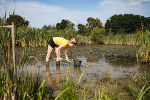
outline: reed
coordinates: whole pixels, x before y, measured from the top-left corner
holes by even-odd
[[[66,72],[66,76],[65,83],[63,83],[61,91],[56,97],[55,100],[59,100],[57,99],[62,100],[89,100],[87,99],[94,100],[110,100],[108,96],[105,93],[105,89],[104,87],[101,91],[100,89],[98,90],[95,89],[94,91],[91,90],[84,85],[83,86],[82,79],[84,76],[84,72],[80,74],[81,75],[77,78],[76,74],[75,77],[71,72],[71,67],[68,67],[67,71]],[[90,91],[92,91],[94,95],[88,94],[90,93],[92,92]]]
[[[136,54],[137,58],[137,61],[140,62],[145,63],[149,63],[150,61],[150,31],[145,31],[147,32],[142,32],[140,36],[140,43],[141,41],[140,47]]]
[[[23,100],[31,99],[36,100],[42,100],[42,99],[44,96],[44,92],[45,82],[47,81],[43,80],[42,82],[41,77],[39,73],[34,75],[33,74],[29,74],[21,73],[17,76],[19,76],[17,81],[18,85],[17,91],[17,95],[16,99]],[[9,80],[9,84],[7,86],[7,90],[5,89],[6,85],[6,81],[8,80],[5,80],[7,76],[6,76],[5,72],[2,68],[4,67],[2,66],[1,65],[0,72],[0,99],[2,100],[2,99],[7,97],[8,100],[9,97],[10,99],[12,95],[12,91],[13,87],[12,88],[13,83],[12,85],[13,78],[12,76],[13,72],[11,69],[9,73],[9,77],[10,76]],[[3,93],[7,93],[7,95],[6,97],[6,94],[5,94]]]

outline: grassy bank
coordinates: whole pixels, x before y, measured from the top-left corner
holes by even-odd
[[[148,36],[149,36],[150,31],[142,32],[144,33],[139,32],[132,34],[122,34],[124,33],[114,34],[110,32],[111,33],[107,34],[105,33],[105,29],[101,29],[95,28],[89,33],[89,35],[80,34],[76,31],[72,29],[67,28],[64,30],[58,30],[54,28],[52,29],[39,29],[33,28],[21,27],[17,29],[16,28],[15,37],[16,41],[16,45],[19,46],[25,47],[26,46],[35,47],[42,46],[46,46],[48,41],[50,40],[50,38],[57,36],[66,37],[64,38],[70,39],[73,37],[75,37],[78,43],[78,45],[89,44],[97,44],[101,43],[108,44],[113,44],[130,45],[141,45],[142,38]],[[0,38],[1,36],[1,41],[0,45],[2,46],[4,45],[6,46],[8,41],[10,40],[10,34],[11,34],[9,29],[0,29],[0,34],[1,32]],[[149,39],[146,39],[146,41],[149,41]]]

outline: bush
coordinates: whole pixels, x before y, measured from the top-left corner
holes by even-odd
[[[76,38],[77,42],[78,45],[89,44],[91,44],[90,38],[86,36],[78,35],[74,38]]]
[[[105,29],[103,27],[102,29],[98,28],[93,28],[92,32],[91,30],[91,35],[90,36],[92,41],[96,42],[97,43],[103,43],[105,33]]]

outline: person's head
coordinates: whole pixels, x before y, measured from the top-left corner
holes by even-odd
[[[70,46],[71,47],[75,45],[76,43],[76,42],[75,38],[73,38],[69,41],[68,46]]]

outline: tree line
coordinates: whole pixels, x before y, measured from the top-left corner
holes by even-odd
[[[140,38],[144,36],[139,36],[143,31],[145,35],[150,29],[150,17],[146,17],[138,15],[128,14],[124,14],[114,15],[108,19],[104,25],[102,25],[102,23],[100,19],[91,17],[87,18],[87,20],[86,24],[80,24],[76,25],[70,21],[66,19],[64,19],[60,22],[53,26],[51,25],[45,25],[41,28],[36,28],[28,26],[30,22],[24,18],[22,16],[13,14],[14,15],[9,15],[9,17],[8,18],[4,17],[0,17],[0,25],[10,25],[12,21],[15,23],[15,33],[16,45],[21,46],[46,46],[50,38],[55,36],[59,36],[63,37],[67,39],[74,37],[76,38],[79,45],[82,44],[102,44],[100,43],[109,44],[121,44],[138,45],[140,44],[139,39]],[[11,35],[10,30],[6,29],[0,29],[0,47],[3,45],[7,45],[9,41],[10,33]]]
[[[140,15],[128,14],[121,14],[117,15],[114,15],[112,16],[108,19],[103,27],[101,20],[99,18],[95,18],[91,17],[87,18],[87,22],[84,26],[84,24],[78,24],[77,27],[77,32],[82,35],[88,36],[93,28],[105,28],[107,34],[110,31],[114,33],[114,34],[125,33],[125,34],[134,33],[139,30],[141,30],[141,26],[143,25],[144,30],[149,30],[150,28],[150,17],[145,17]],[[22,16],[18,15],[9,15],[9,16],[4,23],[2,16],[1,18],[0,16],[0,25],[4,24],[11,24],[12,21],[14,21],[16,28],[21,27],[28,27],[30,22],[29,21],[24,19]],[[68,20],[64,19],[59,23],[58,22],[55,26],[49,25],[45,25],[41,28],[48,29],[56,28],[58,30],[65,30],[67,28],[74,29],[75,31],[75,24]]]

